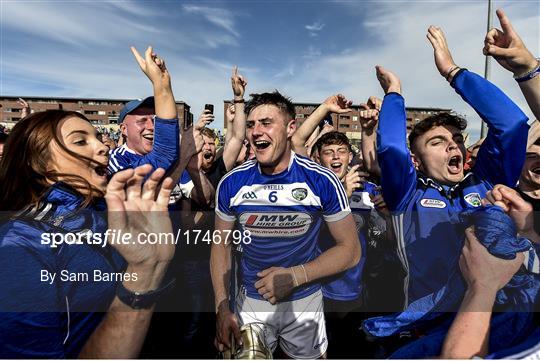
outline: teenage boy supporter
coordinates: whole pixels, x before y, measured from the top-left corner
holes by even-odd
[[[489,189],[498,183],[514,186],[518,179],[524,160],[527,137],[527,117],[510,99],[491,83],[477,75],[455,65],[441,29],[430,26],[427,36],[434,49],[435,63],[440,73],[464,100],[473,107],[489,127],[489,132],[479,151],[476,164],[470,173],[465,176],[463,168],[465,155],[462,131],[466,128],[466,120],[450,114],[435,115],[422,121],[415,126],[409,136],[410,152],[406,142],[406,114],[399,79],[392,73],[377,65],[377,77],[386,94],[379,117],[377,154],[381,171],[381,183],[386,203],[393,214],[394,226],[398,240],[398,250],[407,274],[404,284],[406,305],[443,287],[452,271],[456,268],[463,243],[464,231],[459,222],[459,214],[464,210],[481,206],[481,200]]]
[[[243,236],[240,266],[241,280],[234,311],[230,309],[228,301],[231,258],[231,241],[213,243],[211,254],[211,270],[217,313],[217,342],[220,349],[230,346],[231,333],[240,342],[239,324],[258,322],[265,328],[265,341],[273,352],[279,342],[281,350],[291,358],[317,358],[325,355],[328,343],[326,333],[320,286],[314,281],[343,271],[356,265],[360,258],[360,246],[354,223],[343,187],[336,176],[329,170],[291,151],[291,138],[295,130],[295,111],[291,101],[275,91],[274,93],[254,94],[246,106],[247,120],[247,137],[256,154],[256,160],[249,161],[227,174],[219,184],[216,194],[216,230],[224,240],[227,231],[233,231],[237,220]],[[322,214],[337,244],[317,257],[317,239]]]
[[[154,96],[143,100],[139,99],[128,102],[122,109],[119,116],[120,129],[126,141],[123,145],[111,151],[109,156],[108,173],[112,175],[121,170],[135,167],[146,164],[151,164],[154,169],[163,168],[168,171],[178,158],[180,145],[177,111],[171,87],[169,71],[165,70],[160,74],[159,81],[154,82]],[[165,69],[165,63],[153,53],[152,57],[158,65]],[[144,65],[145,60],[140,57],[135,57],[140,65]]]

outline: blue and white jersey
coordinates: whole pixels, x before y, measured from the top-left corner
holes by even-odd
[[[248,297],[264,300],[253,285],[259,280],[257,273],[274,266],[281,267],[290,267],[309,262],[317,257],[317,238],[323,217],[326,222],[339,221],[351,213],[344,188],[338,178],[329,170],[311,161],[292,152],[288,169],[276,175],[263,174],[256,160],[249,161],[228,173],[221,181],[216,192],[216,215],[226,221],[238,221],[242,233],[249,231],[251,239],[250,244],[242,243],[242,257],[240,264],[242,284]],[[295,300],[308,296],[321,288],[318,284],[311,283],[307,286],[298,288],[287,300]]]
[[[146,164],[151,164],[153,169],[162,168],[169,171],[178,159],[180,146],[178,119],[163,119],[155,117],[154,142],[152,151],[144,155],[137,154],[125,144],[120,147],[114,149],[109,152],[108,174],[111,176],[120,171],[125,169],[134,168]]]
[[[374,206],[369,197],[368,192],[360,191],[353,192],[349,201],[362,251],[360,261],[354,267],[335,275],[325,278],[322,282],[322,291],[325,298],[340,301],[349,301],[358,299],[361,295],[363,287],[362,280],[362,274],[366,258],[367,219]],[[336,244],[326,227],[319,237],[319,255]]]

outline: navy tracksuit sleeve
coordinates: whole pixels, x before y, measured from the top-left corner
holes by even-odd
[[[416,182],[416,172],[412,162],[409,150],[406,141],[406,114],[404,102],[404,98],[399,94],[395,93],[389,93],[384,98],[379,117],[379,124],[377,132],[377,148],[378,160],[381,171],[381,182],[384,199],[390,211],[401,211],[403,207],[409,199],[410,194],[414,191]]]
[[[515,103],[493,84],[476,74],[463,69],[453,78],[452,85],[456,91],[479,115],[487,124],[489,129],[486,139],[480,148],[474,169],[474,173],[482,179],[486,180],[493,186],[497,184],[504,184],[511,187],[515,187],[524,163],[528,131],[527,117]]]
[[[161,168],[169,171],[178,159],[180,146],[179,129],[179,123],[177,118],[173,119],[163,119],[155,117],[154,134],[154,138],[153,151],[134,161],[131,166],[134,168],[146,164],[151,164],[154,169]]]

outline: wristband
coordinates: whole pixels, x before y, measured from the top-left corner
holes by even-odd
[[[238,103],[245,103],[245,100],[243,99],[235,99],[234,98],[233,103],[237,104]]]
[[[299,285],[294,269],[294,267],[292,267],[291,270],[293,275],[294,281],[294,287],[297,287]]]
[[[156,290],[150,291],[143,293],[135,291],[131,291],[125,288],[122,282],[119,282],[116,292],[117,297],[126,305],[133,309],[148,309],[152,307],[161,296],[165,294],[173,288],[175,283],[175,279],[172,280],[162,287]]]
[[[453,72],[460,69],[460,67],[458,66],[456,66],[450,69],[445,77],[446,80],[449,81],[449,79]]]
[[[540,73],[540,59],[537,59],[537,65],[531,70],[523,75],[515,76],[514,77],[515,80],[519,83],[527,81],[534,78],[535,77]]]
[[[303,269],[305,277],[305,282],[307,283],[309,282],[308,278],[307,273],[303,264],[301,264],[301,268]]]

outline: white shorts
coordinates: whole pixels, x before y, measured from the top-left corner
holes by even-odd
[[[274,352],[278,344],[285,354],[292,358],[299,359],[315,359],[320,357],[326,352],[328,345],[324,316],[322,292],[320,290],[304,298],[288,302],[284,302],[273,305],[267,301],[250,298],[243,294],[238,295],[236,313],[241,325],[249,323],[259,323],[263,327],[266,343],[270,350]]]

